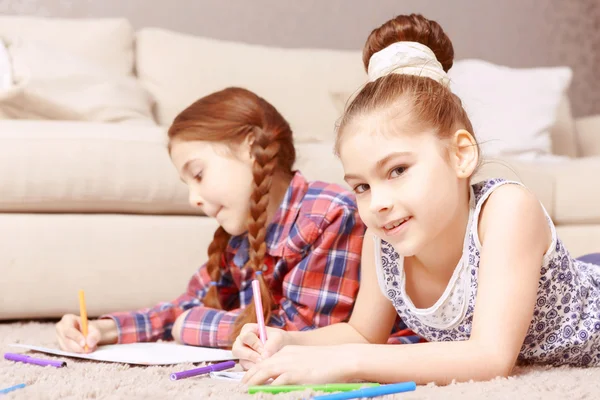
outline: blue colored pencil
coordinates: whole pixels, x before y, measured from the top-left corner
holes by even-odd
[[[311,399],[315,400],[347,400],[361,398],[367,398],[397,393],[412,391],[416,389],[416,382],[404,382],[402,383],[391,384],[374,387],[360,389],[348,392],[336,393],[328,395],[316,396]]]
[[[0,395],[2,394],[6,394],[13,391],[23,388],[26,386],[24,383],[3,389],[0,390]]]

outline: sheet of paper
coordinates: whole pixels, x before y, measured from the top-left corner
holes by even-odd
[[[245,373],[246,372],[230,371],[212,371],[214,372],[210,372],[209,376],[214,379],[225,380],[239,382],[241,381]]]
[[[214,371],[209,373],[210,378],[214,379],[230,381],[231,382],[241,382],[246,371]],[[271,377],[270,379],[266,381],[266,384],[270,384],[274,381]]]
[[[13,346],[50,354],[61,356],[100,361],[122,363],[140,365],[168,365],[191,362],[192,363],[235,360],[231,351],[204,347],[187,346],[173,343],[152,342],[150,343],[141,343],[123,344],[99,346],[95,352],[88,354],[83,354],[67,352],[56,349],[23,344],[11,344]]]

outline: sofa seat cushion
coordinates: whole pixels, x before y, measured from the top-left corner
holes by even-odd
[[[167,153],[164,129],[151,124],[128,124],[124,125],[84,122],[5,120],[0,122],[0,170],[4,172],[0,177],[0,212],[130,213],[173,214],[194,214],[199,213],[188,205],[186,187],[179,179]]]
[[[566,224],[600,224],[600,156],[573,159],[562,168],[556,169],[556,219],[557,223]]]
[[[600,174],[600,157],[577,158],[559,157],[551,157],[546,159],[522,160],[516,159],[490,160],[485,162],[480,170],[476,179],[481,179],[497,177],[521,182],[537,195],[556,225],[583,224],[600,224],[600,186],[596,183]]]
[[[577,132],[580,144],[581,155],[585,157],[596,156],[600,156],[600,114],[589,116],[590,117],[579,118],[576,122]]]
[[[207,250],[217,226],[214,220],[207,217],[184,216],[112,215],[80,214],[63,215],[55,214],[0,214],[0,235],[3,239],[3,250],[0,254],[0,264],[3,268],[0,283],[0,320],[26,318],[58,318],[66,313],[78,313],[77,291],[84,287],[88,301],[88,317],[93,318],[105,313],[151,307],[163,301],[170,301],[185,292],[190,277],[207,260]],[[27,287],[27,296],[22,294]]]

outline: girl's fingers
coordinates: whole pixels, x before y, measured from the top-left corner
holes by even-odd
[[[276,378],[269,370],[265,369],[261,369],[251,376],[252,377],[247,380],[247,385],[250,386],[261,385],[268,381],[271,378]]]
[[[256,352],[260,354],[263,350],[263,345],[259,338],[256,334],[252,332],[249,332],[242,336],[242,343],[246,346],[252,349]]]
[[[77,342],[69,338],[64,338],[62,339],[61,348],[62,348],[66,351],[76,353],[84,353],[84,348]]]
[[[242,379],[242,383],[247,384],[248,381],[252,379],[253,376],[257,373],[258,369],[258,365],[255,364],[255,365],[248,369],[246,373],[244,375]]]
[[[255,351],[247,347],[240,347],[236,350],[235,355],[241,360],[245,360],[249,361],[254,364],[259,362],[263,360],[262,359],[260,355]]]
[[[289,373],[283,373],[280,375],[270,383],[271,385],[276,386],[283,385],[287,385],[295,383],[294,379],[292,377]]]
[[[85,339],[82,333],[74,328],[70,327],[71,328],[67,328],[62,331],[62,336],[64,337],[65,341],[70,340],[75,342],[79,344],[82,348],[85,344]]]
[[[242,367],[244,370],[248,370],[254,366],[255,364],[256,363],[246,360],[240,360],[239,362]]]

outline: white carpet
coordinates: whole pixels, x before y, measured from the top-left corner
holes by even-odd
[[[93,362],[84,360],[66,359],[68,367],[59,369],[11,362],[4,359],[4,353],[22,351],[6,345],[17,342],[57,348],[54,336],[54,325],[50,323],[27,322],[23,323],[0,323],[0,390],[24,382],[27,386],[2,397],[2,400],[17,399],[184,399],[273,399],[280,400],[310,398],[310,391],[276,395],[263,394],[247,395],[239,384],[202,377],[196,377],[172,382],[169,377],[170,372],[193,368],[192,364],[167,367],[136,367],[118,364]],[[382,399],[511,399],[600,399],[600,368],[587,369],[534,367],[518,369],[513,377],[506,379],[497,379],[490,382],[453,384],[445,387],[421,386],[414,392],[377,398]],[[34,353],[37,358],[53,358],[40,353]]]

